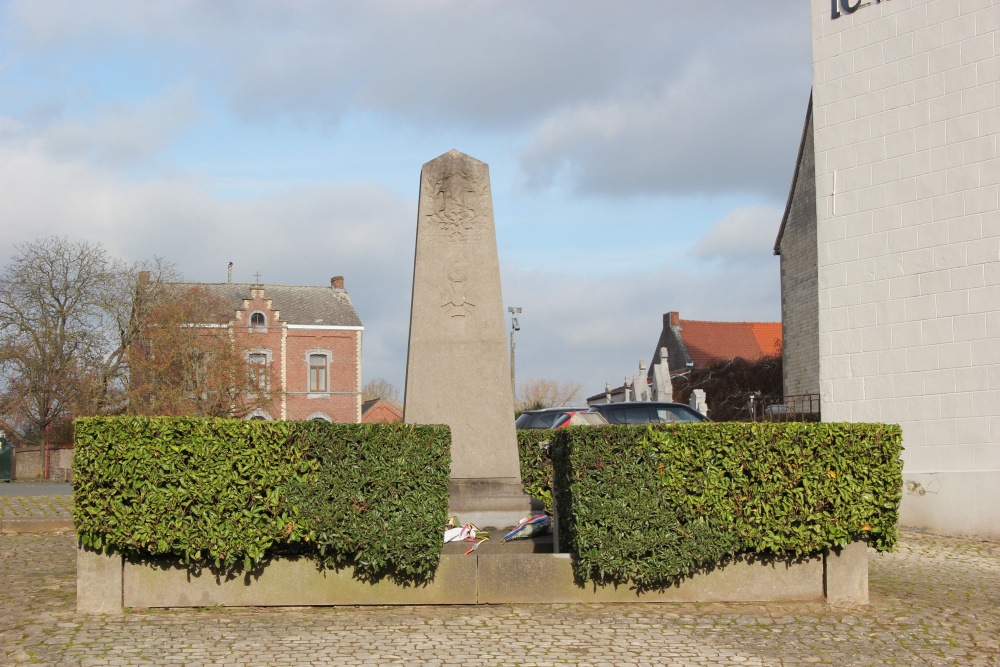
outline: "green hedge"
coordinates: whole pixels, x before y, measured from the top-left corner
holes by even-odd
[[[425,580],[437,569],[442,547],[442,530],[448,518],[448,497],[450,454],[450,430],[443,426],[419,426],[399,424],[329,424],[322,422],[307,422],[295,431],[292,444],[318,465],[317,472],[307,480],[299,478],[290,488],[289,497],[310,527],[310,535],[324,565],[337,567],[353,563],[356,574],[369,579],[377,579],[388,574],[402,581]]]
[[[733,423],[706,423],[562,429],[552,437],[552,453],[556,477],[561,543],[575,554],[574,569],[582,580],[633,582],[640,586],[666,585],[680,577],[718,564],[728,556],[743,553],[781,557],[805,556],[862,539],[881,551],[894,545],[902,483],[901,432],[898,426],[877,424]]]
[[[77,419],[74,464],[74,519],[81,544],[133,556],[172,555],[189,562],[214,563],[218,568],[251,567],[277,549],[290,548],[317,558],[324,566],[354,563],[362,575],[375,578],[392,573],[404,581],[426,579],[436,570],[440,551],[440,532],[447,515],[447,489],[450,460],[450,432],[446,427],[348,424],[157,417],[118,417]]]
[[[548,443],[557,431],[553,429],[521,429],[516,431],[518,444],[520,468],[523,490],[529,495],[544,502],[545,511],[552,512],[552,492],[551,488],[552,472],[552,461],[548,451],[548,447],[542,448],[542,443]]]

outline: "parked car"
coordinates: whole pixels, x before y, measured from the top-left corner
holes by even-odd
[[[546,429],[557,428],[567,425],[574,414],[588,412],[589,408],[585,407],[559,407],[524,411],[515,421],[515,429]]]
[[[667,402],[621,402],[615,403],[598,404],[591,407],[590,411],[599,413],[606,419],[609,424],[632,424],[678,422],[694,422],[709,421],[707,417],[687,405]]]

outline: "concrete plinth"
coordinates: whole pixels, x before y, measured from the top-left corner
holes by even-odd
[[[508,479],[452,479],[449,486],[449,516],[457,516],[461,524],[472,523],[483,529],[494,530],[514,527],[523,518],[533,513],[540,513],[544,511],[544,505],[539,501],[525,494],[521,485]]]
[[[827,602],[835,606],[852,606],[867,605],[869,601],[868,576],[868,547],[866,542],[859,541],[850,544],[838,550],[830,550],[825,556],[825,589]]]
[[[571,557],[566,554],[526,553],[514,543],[499,544],[492,540],[468,556],[445,552],[433,581],[425,585],[399,585],[387,580],[372,584],[357,580],[350,569],[338,571],[321,570],[309,559],[274,559],[256,572],[227,579],[206,569],[199,571],[169,560],[122,563],[121,559],[79,550],[78,611],[92,613],[119,613],[124,607],[248,606],[478,604],[633,602],[762,602],[821,601],[825,598],[833,606],[855,606],[867,604],[867,545],[856,542],[840,551],[790,562],[740,559],[708,572],[695,575],[666,588],[639,592],[633,585],[578,584],[573,577]],[[454,548],[472,546],[464,543]]]
[[[260,572],[240,575],[229,579],[214,574],[206,569],[199,572],[165,561],[154,561],[146,563],[126,563],[124,573],[124,602],[127,607],[256,606],[393,605],[436,604],[476,604],[476,559],[444,554],[432,583],[415,586],[400,586],[387,579],[373,584],[355,579],[352,569],[336,570],[319,570],[314,562],[308,559],[277,559],[267,564]]]
[[[118,614],[123,613],[123,558],[119,555],[107,555],[87,547],[78,547],[77,554],[77,611],[83,613],[95,613]]]

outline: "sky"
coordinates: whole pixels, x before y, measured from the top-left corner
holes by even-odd
[[[224,282],[232,260],[234,281],[323,286],[340,274],[364,324],[362,380],[380,377],[404,387],[420,165],[454,148],[489,164],[504,305],[522,308],[516,340],[516,378],[581,383],[581,398],[618,384],[652,356],[666,311],[677,311],[685,320],[780,321],[779,259],[772,252],[793,173],[811,82],[809,6],[800,0],[631,1],[547,0],[190,1],[0,0],[0,265],[7,265],[18,245],[49,234],[100,243],[113,255],[132,261],[163,257],[191,281]]]

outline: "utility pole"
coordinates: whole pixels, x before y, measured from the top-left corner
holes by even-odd
[[[510,374],[511,378],[512,394],[516,402],[515,368],[515,332],[519,331],[520,327],[516,315],[522,313],[522,308],[518,307],[508,307],[508,311],[511,315],[510,350]]]

